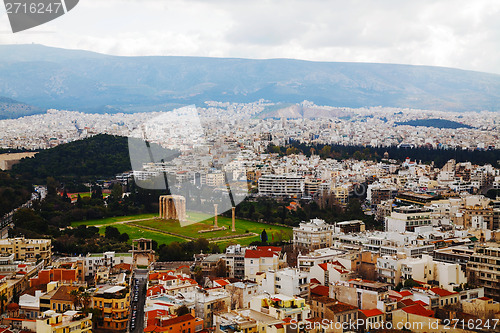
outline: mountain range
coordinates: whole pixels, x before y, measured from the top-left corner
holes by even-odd
[[[204,101],[252,102],[261,99],[285,103],[297,103],[307,100],[316,104],[351,108],[377,106],[427,109],[449,111],[500,111],[500,75],[441,67],[369,63],[317,62],[287,59],[256,60],[252,59],[167,56],[144,56],[130,57],[105,55],[87,51],[60,49],[35,44],[25,45],[0,45],[0,96],[7,100],[33,107],[22,114],[43,112],[46,108],[51,108],[101,113],[127,112],[168,110],[173,107],[190,104],[202,105]]]

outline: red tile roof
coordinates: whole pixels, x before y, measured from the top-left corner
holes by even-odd
[[[340,313],[357,309],[357,307],[351,305],[346,303],[339,302],[328,306],[327,307],[334,313]]]
[[[159,285],[155,285],[151,287],[147,290],[147,296],[151,296],[161,294],[165,292],[165,288],[163,286]]]
[[[411,299],[404,299],[400,301],[402,303],[407,306],[409,306],[415,304],[415,302]]]
[[[272,257],[276,255],[277,257],[277,254],[276,253],[271,251],[255,250],[246,250],[245,254],[245,258],[263,258]]]
[[[311,284],[321,284],[321,282],[315,278],[312,278],[310,281]]]
[[[184,314],[186,315],[179,316],[162,322],[163,327],[165,327],[180,323],[190,321],[196,319],[190,314]]]
[[[336,260],[332,262],[332,265],[340,266],[344,269],[345,269],[347,268],[343,265],[337,260]]]
[[[321,286],[317,286],[311,289],[311,294],[319,295],[324,296],[329,296],[329,287],[319,285]]]
[[[328,266],[327,263],[324,263],[317,265],[325,271],[329,268],[326,267]]]
[[[221,286],[223,286],[223,287],[229,284],[230,284],[227,280],[221,279],[217,279],[219,280],[215,280],[214,282]]]
[[[434,287],[436,288],[431,288],[430,290],[437,295],[441,297],[444,297],[449,296],[455,294],[459,294],[456,292],[451,292],[447,290],[440,288]]]
[[[360,310],[366,317],[370,317],[374,316],[383,315],[383,312],[378,309],[370,309],[366,310]]]
[[[281,247],[271,246],[257,246],[257,250],[268,251],[277,252],[281,252],[282,250],[282,248]]]
[[[340,269],[335,267],[335,271],[336,269],[339,273],[343,274],[345,274],[349,273],[349,271]]]
[[[406,297],[414,295],[413,294],[413,293],[407,290],[402,290],[404,291],[400,291],[399,293],[402,297]]]
[[[491,300],[491,298],[485,297],[481,297],[477,299],[482,300],[486,301]]]
[[[414,303],[419,304],[425,307],[429,306],[428,305],[427,303],[421,300],[414,301],[416,302]]]
[[[423,316],[432,318],[433,316],[434,318],[434,313],[432,310],[428,310],[423,307],[423,306],[419,304],[416,304],[402,308],[403,311],[407,313]]]

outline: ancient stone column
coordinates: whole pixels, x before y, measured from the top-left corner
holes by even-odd
[[[161,195],[159,198],[159,218],[162,219],[163,219],[163,198]]]
[[[217,210],[218,204],[214,204],[214,227],[217,228],[218,226],[218,218],[217,214],[218,216]]]
[[[232,232],[235,232],[236,231],[235,226],[235,207],[232,207]]]

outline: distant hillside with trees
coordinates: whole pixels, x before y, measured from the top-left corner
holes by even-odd
[[[410,120],[405,122],[396,122],[395,125],[407,125],[416,127],[419,126],[428,127],[441,128],[452,129],[465,128],[469,129],[473,128],[472,126],[453,121],[448,120],[444,119],[418,119],[414,120]]]
[[[30,199],[31,190],[29,184],[22,179],[15,177],[4,171],[0,171],[0,217],[16,208],[24,203]]]
[[[100,134],[92,137],[60,145],[50,149],[40,151],[36,156],[24,159],[18,164],[13,167],[13,172],[24,176],[28,179],[30,179],[44,183],[47,177],[53,177],[58,180],[85,179],[93,179],[113,176],[118,173],[131,170],[128,146],[128,138],[104,134]]]
[[[499,150],[473,150],[451,149],[437,149],[421,147],[411,148],[383,147],[346,146],[333,144],[329,145],[323,144],[308,144],[295,141],[291,141],[288,145],[282,146],[269,145],[267,149],[268,153],[278,153],[282,155],[298,154],[301,153],[307,156],[313,154],[320,155],[321,158],[331,158],[341,160],[352,158],[358,160],[366,160],[381,161],[386,151],[389,155],[389,158],[394,160],[403,161],[408,157],[414,160],[429,164],[433,161],[435,166],[441,168],[449,159],[454,159],[458,162],[465,162],[469,161],[474,164],[484,165],[485,164],[490,164],[498,168],[500,164]]]

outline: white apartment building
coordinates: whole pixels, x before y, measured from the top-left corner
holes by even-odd
[[[333,261],[338,257],[343,255],[347,253],[347,251],[339,249],[329,248],[320,249],[307,253],[309,254],[299,254],[297,257],[297,267],[302,271],[310,271],[311,267],[316,265]]]
[[[310,269],[310,273],[309,275],[310,279],[316,279],[323,285],[328,286],[332,283],[335,283],[341,281],[348,281],[352,276],[351,271],[338,261],[329,262],[315,265]]]
[[[314,250],[328,247],[332,246],[332,241],[334,229],[334,225],[327,224],[324,220],[318,219],[313,219],[309,222],[305,223],[300,223],[299,228],[293,228],[293,239],[294,247],[299,250]]]
[[[258,276],[270,270],[278,270],[282,266],[286,265],[286,255],[281,255],[281,248],[271,247],[259,247],[256,249],[247,249],[245,253],[245,270],[245,279],[249,280],[256,281]]]
[[[405,280],[411,279],[425,283],[437,283],[439,287],[447,290],[451,292],[456,287],[467,282],[465,273],[461,268],[460,264],[454,264],[436,261],[429,255],[422,255],[421,258],[408,258],[403,255],[397,256],[385,256],[377,259],[377,270],[380,281],[396,284]]]
[[[272,174],[267,174],[261,176],[258,181],[258,189],[259,195],[267,196],[280,197],[302,197],[304,190],[304,185],[305,181],[304,177],[296,175],[290,174],[284,174],[280,175]]]
[[[206,179],[205,177],[206,184],[207,186],[216,187],[224,186],[225,182],[226,184],[225,177],[225,173],[220,170],[211,170],[210,172],[206,174]]]
[[[269,270],[265,273],[265,277],[261,282],[261,291],[271,294],[283,294],[291,297],[296,296],[305,297],[308,295],[309,285],[309,274],[294,268],[285,268],[278,270]]]
[[[89,253],[85,258],[85,265],[84,269],[85,273],[85,276],[90,276],[95,274],[101,266],[109,267],[113,267],[115,265],[123,263],[132,265],[133,261],[132,253],[116,253],[113,251],[107,251],[109,252],[91,254]]]
[[[433,225],[433,221],[431,215],[431,211],[426,208],[417,207],[413,206],[402,206],[394,209],[390,216],[385,218],[385,231],[393,232],[397,232],[414,231],[415,227],[425,226],[429,226]]]

